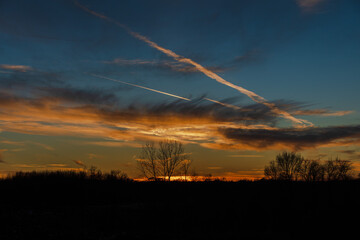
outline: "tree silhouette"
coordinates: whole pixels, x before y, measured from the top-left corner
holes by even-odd
[[[141,152],[137,160],[140,170],[145,177],[149,179],[158,180],[162,180],[162,179],[170,181],[175,172],[182,167],[185,174],[187,174],[189,166],[191,162],[188,158],[189,154],[185,153],[184,145],[178,141],[170,140],[159,141],[158,146],[151,142],[146,143],[142,148]]]
[[[140,169],[142,173],[146,178],[151,179],[157,180],[160,174],[159,170],[159,166],[157,158],[157,150],[153,142],[149,142],[142,146],[141,152],[137,159],[136,159],[138,163]]]
[[[267,179],[278,180],[286,180],[290,181],[292,180],[315,181],[325,181],[323,180],[332,181],[347,180],[352,178],[354,168],[351,162],[346,160],[340,160],[338,157],[334,160],[329,160],[323,163],[319,161],[313,160],[305,160],[301,155],[294,152],[282,152],[276,156],[275,161],[271,161],[268,166],[265,166],[264,170],[264,174]]]
[[[352,176],[352,171],[354,167],[353,167],[351,162],[346,160],[342,160],[337,157],[335,160],[329,160],[325,162],[324,166],[326,178],[328,181],[347,180],[351,178]]]
[[[182,163],[181,165],[181,169],[184,176],[184,180],[187,181],[187,178],[189,171],[192,161],[190,159],[185,159]]]
[[[271,161],[269,166],[265,166],[264,173],[265,177],[266,177],[273,180],[278,180],[279,178],[279,170],[275,161]]]
[[[313,160],[303,160],[300,171],[300,176],[302,180],[307,181],[323,181],[325,176],[325,168],[319,161]]]
[[[275,180],[287,180],[289,181],[294,180],[298,180],[300,173],[302,163],[304,160],[302,156],[301,155],[294,152],[287,152],[285,151],[277,155],[275,161],[270,162],[270,165],[265,167],[264,172],[265,177]]]

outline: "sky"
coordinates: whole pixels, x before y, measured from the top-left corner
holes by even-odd
[[[35,170],[79,169],[85,166],[96,166],[103,170],[120,169],[133,178],[141,177],[135,160],[146,142],[170,139],[182,142],[187,152],[191,153],[192,171],[200,175],[210,174],[231,179],[262,178],[264,168],[280,151],[295,151],[301,153],[305,158],[324,161],[338,157],[353,161],[356,172],[360,171],[360,30],[360,2],[356,0],[281,0],[275,1],[259,0],[185,1],[179,0],[137,1],[93,0],[0,0],[0,173]]]

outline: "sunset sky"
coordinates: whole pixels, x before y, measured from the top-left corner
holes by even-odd
[[[210,174],[231,179],[262,177],[264,166],[283,150],[298,151],[306,158],[326,160],[337,157],[353,161],[358,172],[360,165],[360,0],[265,0],[201,1],[163,0],[155,1],[77,0],[2,0],[0,4],[0,174],[16,171],[70,169],[94,165],[105,171],[118,168],[134,178],[140,177],[135,158],[144,142],[171,139],[182,141],[193,162],[192,168],[200,175]]]

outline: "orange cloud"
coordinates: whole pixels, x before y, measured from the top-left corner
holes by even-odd
[[[326,1],[324,0],[297,0],[297,3],[298,5],[303,11],[308,12],[314,11],[318,6],[324,2]]]
[[[140,147],[139,141],[155,141],[167,138],[189,143],[198,144],[206,148],[236,150],[282,150],[286,149],[299,150],[320,147],[360,145],[360,126],[316,128],[290,128],[280,129],[274,126],[270,126],[264,123],[273,120],[268,112],[250,111],[241,111],[230,108],[225,108],[218,104],[208,105],[199,105],[200,102],[184,101],[150,106],[146,105],[129,108],[114,108],[98,106],[93,104],[80,105],[67,99],[43,97],[31,99],[16,97],[8,93],[7,97],[0,98],[0,127],[2,131],[16,132],[28,134],[55,135],[64,135],[91,138],[102,138],[108,141],[90,141],[90,144],[104,146],[121,146]],[[51,146],[36,144],[49,150],[54,150]]]
[[[299,110],[292,113],[294,115],[311,115],[328,116],[342,116],[350,114],[354,112],[355,111],[341,111],[329,112],[328,110],[324,109],[316,109],[312,110]]]
[[[14,65],[2,64],[1,66],[0,64],[0,68],[6,70],[16,71],[21,72],[25,72],[33,70],[33,68],[29,66],[21,65]]]

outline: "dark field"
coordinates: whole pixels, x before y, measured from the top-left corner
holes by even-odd
[[[316,237],[322,239],[337,235],[344,239],[349,239],[351,234],[358,232],[359,218],[360,182],[356,180],[339,182],[319,182],[311,183],[299,182],[251,181],[231,182],[212,181],[204,182],[136,182],[121,180],[102,180],[65,177],[33,176],[0,181],[0,210],[1,224],[0,239],[203,239],[288,239]]]

